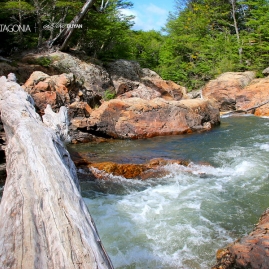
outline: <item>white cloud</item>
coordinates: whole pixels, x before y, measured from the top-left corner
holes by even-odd
[[[134,20],[135,24],[133,27],[134,30],[142,30],[146,31],[153,30],[157,30],[157,31],[161,30],[161,27],[165,26],[166,21],[168,16],[168,10],[159,7],[151,3],[148,5],[142,5],[132,9],[123,9],[121,12],[126,15],[134,15],[135,19]]]
[[[167,16],[168,12],[168,11],[155,5],[151,3],[146,7],[146,9],[148,12],[163,16]]]

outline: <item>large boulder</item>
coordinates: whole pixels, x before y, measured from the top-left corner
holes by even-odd
[[[116,99],[105,102],[97,109],[93,111],[88,119],[82,118],[81,121],[71,122],[79,128],[88,128],[91,133],[103,136],[117,138],[125,138],[129,139],[146,138],[162,135],[170,135],[186,133],[202,130],[208,130],[213,125],[219,124],[219,111],[217,105],[212,101],[208,100],[193,100],[167,101],[161,98],[157,98],[152,100],[146,100],[138,98],[131,98],[122,100]]]
[[[245,87],[243,91],[239,92],[236,97],[236,106],[237,110],[244,110],[253,113],[257,116],[269,116],[269,77],[265,77],[267,78],[255,79],[246,87]]]
[[[24,90],[30,94],[33,98],[38,112],[43,113],[48,103],[52,107],[54,111],[58,111],[61,106],[65,105],[67,106],[78,98],[79,90],[76,83],[73,73],[50,76],[44,73],[39,71],[35,71],[26,82],[23,86]]]
[[[92,107],[100,104],[100,100],[104,97],[106,91],[110,89],[114,89],[112,82],[108,73],[105,68],[99,65],[95,64],[90,61],[83,61],[76,57],[69,54],[58,51],[53,53],[47,54],[33,55],[35,54],[26,55],[22,60],[29,63],[40,63],[44,62],[51,68],[53,68],[58,71],[59,74],[64,73],[71,73],[75,76],[76,80],[81,87],[83,92],[87,99],[87,103]]]
[[[212,99],[216,100],[218,102],[220,110],[223,111],[236,110],[236,98],[242,91],[255,77],[255,72],[248,71],[246,72],[230,72],[224,73],[217,78],[218,79],[212,80],[206,84],[202,91],[203,98]]]
[[[76,81],[75,76],[71,73],[51,76],[39,71],[33,72],[33,73],[23,86],[24,90],[29,93],[33,97],[37,111],[41,114],[44,114],[44,110],[47,105],[50,105],[54,111],[59,111],[60,106],[65,106],[69,108],[69,114],[70,118],[81,117],[89,117],[92,109],[89,104],[91,100],[85,93],[78,82]]]
[[[162,79],[157,73],[149,69],[140,67],[139,63],[133,61],[121,60],[117,60],[107,65],[107,69],[110,75],[114,85],[116,94],[119,98],[124,99],[132,97],[142,98],[148,100],[153,99],[159,97],[163,98],[167,100],[179,100],[187,98],[186,92],[186,88],[182,87],[171,81],[167,81]]]

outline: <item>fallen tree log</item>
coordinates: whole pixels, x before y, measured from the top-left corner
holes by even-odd
[[[81,196],[74,164],[71,160],[69,154],[64,147],[60,137],[66,137],[67,124],[64,118],[65,112],[63,108],[58,118],[57,129],[46,126],[35,111],[32,99],[15,81],[14,76],[0,78],[0,105],[1,117],[7,137],[6,157],[7,165],[7,177],[0,208],[0,268],[19,268],[26,269],[30,268],[55,269],[64,268],[68,269],[75,268],[96,268],[100,269],[113,268],[109,258],[104,249],[93,221]],[[48,125],[53,126],[52,122],[55,115],[50,115],[45,121]]]

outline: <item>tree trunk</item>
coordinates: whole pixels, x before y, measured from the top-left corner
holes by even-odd
[[[68,43],[74,32],[75,28],[65,28],[64,30],[60,32],[60,33],[56,38],[49,42],[49,46],[59,45],[61,51],[65,51],[67,47]],[[70,23],[70,25],[75,24],[79,24],[83,19],[87,13],[88,11],[93,5],[96,1],[97,0],[87,0],[81,10]]]
[[[0,77],[0,105],[1,117],[7,137],[6,157],[7,165],[7,177],[0,208],[0,268],[27,268],[53,269],[66,268],[109,269],[113,267],[102,245],[93,221],[81,196],[75,166],[59,137],[66,137],[68,125],[66,118],[66,109],[62,108],[57,115],[48,108],[43,123],[34,109],[32,98],[16,83],[14,77],[10,76],[8,80],[4,77]]]
[[[239,30],[238,28],[236,16],[236,3],[235,1],[237,0],[230,0],[230,2],[232,6],[232,14],[234,25],[235,30],[237,39],[237,42],[239,47],[238,51],[240,64],[242,64],[242,53],[243,49],[241,45]]]

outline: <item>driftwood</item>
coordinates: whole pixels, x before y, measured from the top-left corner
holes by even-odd
[[[0,57],[0,61],[3,61],[7,62],[12,63],[12,60],[7,59],[1,56]]]
[[[255,109],[260,107],[268,103],[269,103],[269,100],[266,101],[253,107],[246,109],[246,111],[255,110]]]
[[[113,267],[102,245],[93,221],[83,200],[80,193],[75,167],[57,132],[65,137],[66,131],[61,132],[61,124],[57,124],[58,132],[48,127],[42,121],[34,109],[32,98],[15,83],[15,76],[8,76],[10,78],[0,77],[0,105],[1,117],[7,137],[6,157],[7,163],[7,177],[0,208],[0,268],[45,269],[73,268],[102,269]],[[66,126],[63,122],[64,108],[58,120],[63,123],[63,130]],[[51,120],[47,119],[46,124],[51,125]],[[53,115],[48,118],[57,117]]]
[[[243,113],[247,114],[249,111],[254,110],[253,114],[255,111],[255,109],[260,107],[268,103],[269,103],[269,100],[266,101],[260,104],[254,106],[245,110],[240,110],[230,111],[222,114],[226,115],[235,114]]]

